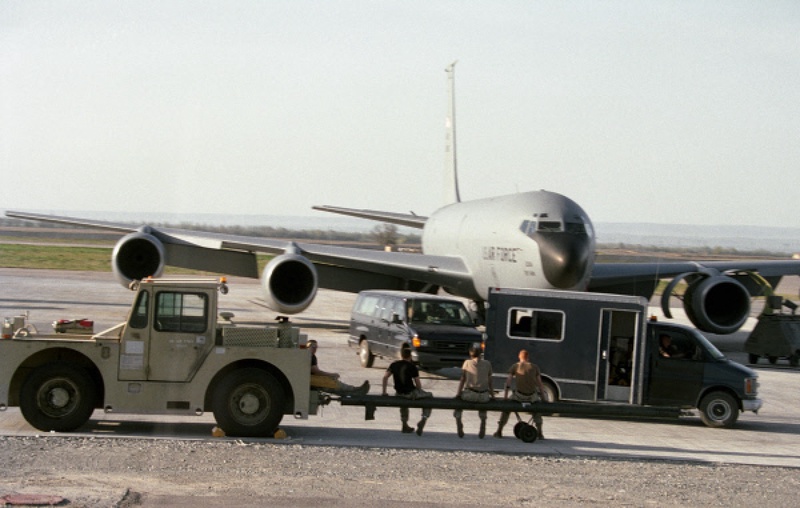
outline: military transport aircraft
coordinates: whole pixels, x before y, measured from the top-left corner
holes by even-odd
[[[762,294],[765,280],[774,287],[783,275],[800,275],[800,261],[737,261],[605,264],[594,263],[595,235],[590,218],[579,205],[564,195],[542,190],[463,202],[459,198],[456,167],[454,107],[454,63],[446,68],[450,92],[447,122],[446,194],[450,203],[426,217],[414,215],[324,206],[315,209],[422,229],[422,254],[390,252],[213,233],[20,212],[5,212],[10,217],[119,231],[127,234],[118,241],[112,253],[112,268],[117,278],[126,285],[132,280],[161,274],[165,264],[232,275],[259,278],[256,252],[275,254],[261,275],[266,302],[272,310],[289,314],[301,312],[311,304],[319,287],[353,293],[365,289],[402,289],[426,292],[444,291],[476,301],[481,309],[490,287],[503,287],[598,291],[651,297],[660,279],[673,279],[662,298],[665,315],[670,316],[668,302],[676,284],[684,279],[688,285],[683,295],[683,305],[694,326],[704,331],[721,334],[737,331],[749,315],[751,298]]]

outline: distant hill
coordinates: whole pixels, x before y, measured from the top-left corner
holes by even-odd
[[[682,248],[696,248],[700,247],[730,249],[752,252],[777,252],[790,254],[800,252],[800,228],[740,226],[713,226],[623,223],[599,223],[595,225],[598,244],[618,244]]]

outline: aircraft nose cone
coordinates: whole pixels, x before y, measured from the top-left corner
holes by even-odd
[[[537,242],[539,246],[542,265],[545,277],[552,286],[561,289],[567,289],[574,288],[583,277],[588,268],[591,255],[591,249],[589,237],[585,235],[579,235],[561,232],[555,233],[544,233],[540,232],[537,236]]]

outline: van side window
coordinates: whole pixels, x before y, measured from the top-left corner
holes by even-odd
[[[208,299],[206,294],[197,293],[158,292],[156,298],[155,330],[166,332],[193,333],[203,333],[207,330]]]
[[[388,318],[391,321],[395,314],[402,320],[406,320],[405,305],[405,301],[399,298],[393,300],[390,306],[391,311]]]
[[[356,308],[356,312],[365,315],[378,317],[379,313],[379,297],[375,295],[364,295],[359,301]]]
[[[394,305],[397,300],[396,298],[392,298],[387,296],[388,297],[381,298],[381,302],[378,306],[379,308],[378,312],[380,312],[377,317],[386,321],[392,321],[392,312],[394,312]]]
[[[564,313],[559,311],[533,309],[513,308],[509,312],[508,326],[507,335],[511,338],[528,338],[559,341],[563,340],[564,322]]]
[[[671,331],[668,333],[664,332],[660,333],[658,338],[659,342],[659,352],[661,356],[665,358],[689,360],[694,359],[703,359],[697,344],[692,337],[683,333],[676,331]]]

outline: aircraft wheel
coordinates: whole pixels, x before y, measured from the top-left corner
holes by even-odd
[[[52,363],[40,367],[34,370],[23,383],[20,394],[20,410],[27,421],[34,427],[43,431],[73,431],[86,423],[94,410],[96,395],[96,389],[91,377],[85,369],[65,364]]]
[[[520,421],[515,424],[513,431],[514,431],[514,435],[517,439],[521,439],[521,434],[523,427],[527,425],[525,422]]]
[[[362,367],[366,368],[370,368],[373,366],[375,357],[371,352],[368,341],[366,340],[362,340],[359,346],[360,348],[359,353],[360,363]]]
[[[256,368],[246,368],[232,371],[225,376],[214,391],[212,398],[212,409],[218,424],[228,436],[254,437],[272,436],[282,418],[285,398],[283,389],[274,377],[266,371]]]
[[[751,364],[757,364],[759,359],[759,355],[751,353],[749,354],[748,355],[748,362]]]
[[[531,443],[535,442],[538,437],[538,431],[536,427],[532,425],[524,424],[520,431],[520,438],[523,442],[527,443]]]
[[[724,428],[729,428],[733,426],[738,419],[739,411],[739,407],[735,398],[726,392],[716,391],[705,396],[700,403],[700,415],[703,422],[709,427]]]

